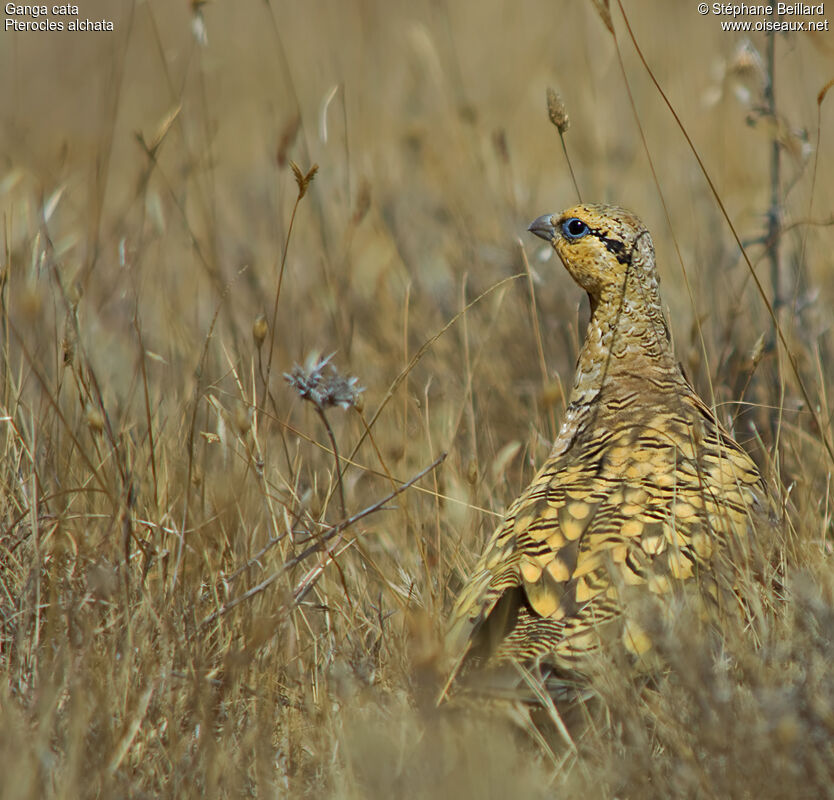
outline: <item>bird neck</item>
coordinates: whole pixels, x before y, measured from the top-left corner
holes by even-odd
[[[668,330],[661,308],[656,286],[642,282],[639,287],[615,288],[591,297],[591,314],[584,342],[580,352],[570,403],[577,406],[594,402],[603,392],[607,395],[634,391],[633,381],[637,379],[645,386],[674,385],[683,380],[670,345]]]

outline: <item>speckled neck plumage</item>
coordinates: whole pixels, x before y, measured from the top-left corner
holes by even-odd
[[[622,377],[649,372],[671,377],[680,375],[669,342],[667,330],[655,289],[652,297],[643,298],[633,289],[625,291],[613,291],[599,298],[591,298],[592,311],[583,345],[580,351],[570,402],[580,404],[589,402],[598,396],[603,387],[612,391],[618,391]]]

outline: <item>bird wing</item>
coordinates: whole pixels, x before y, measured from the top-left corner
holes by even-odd
[[[718,560],[744,563],[749,529],[765,518],[768,492],[755,465],[745,451],[719,429],[708,409],[693,396],[701,408],[692,408],[693,417],[678,410],[655,415],[639,424],[609,427],[580,441],[569,453],[548,460],[496,530],[453,609],[449,640],[454,651],[462,654],[457,665],[467,659],[514,658],[520,661],[541,660],[569,667],[607,638],[613,626],[631,655],[640,656],[651,648],[650,640],[633,620],[622,619],[622,596],[640,586],[656,596],[669,593],[700,572],[709,575],[708,590],[716,595]]]

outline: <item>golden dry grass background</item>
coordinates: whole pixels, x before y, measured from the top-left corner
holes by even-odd
[[[775,45],[776,120],[761,111],[767,39],[726,33],[691,3],[626,3],[634,34],[705,164],[771,300],[768,228],[773,137],[782,142],[780,267],[785,295],[778,311],[807,399],[781,345],[753,354],[760,336],[770,341],[770,316],[691,151],[634,51],[619,11],[612,8],[616,43],[591,2],[378,2],[112,3],[88,1],[81,15],[115,21],[114,34],[0,34],[0,212],[2,216],[2,491],[0,495],[0,793],[4,797],[244,796],[449,797],[822,796],[833,792],[834,620],[829,539],[831,343],[834,109],[817,95],[834,74],[834,41],[829,33],[778,36]],[[548,85],[562,93],[572,122],[566,140],[583,199],[623,204],[641,215],[653,232],[677,352],[698,387],[781,488],[793,523],[781,547],[785,584],[759,636],[731,636],[718,656],[709,638],[678,628],[663,643],[672,674],[646,695],[609,674],[607,723],[592,726],[577,746],[545,751],[497,717],[433,711],[441,632],[452,597],[500,514],[546,455],[562,412],[587,311],[580,290],[525,230],[530,219],[572,205],[577,197],[544,101]],[[283,568],[342,519],[330,443],[321,419],[280,377],[317,351],[365,386],[363,408],[326,412],[343,460],[347,514],[356,514],[448,452],[437,470],[335,538],[336,564],[317,551]],[[297,207],[273,327],[259,350],[251,333],[259,313],[271,321],[297,187],[288,160],[319,170]],[[194,38],[195,19],[204,22],[207,44]],[[662,193],[654,184],[639,119]],[[630,104],[616,42],[634,99]]]

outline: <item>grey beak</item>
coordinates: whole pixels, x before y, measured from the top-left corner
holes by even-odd
[[[550,214],[546,214],[537,218],[529,225],[528,230],[546,241],[551,241],[556,235],[556,229],[553,224],[554,215]]]

